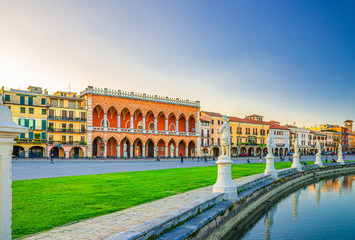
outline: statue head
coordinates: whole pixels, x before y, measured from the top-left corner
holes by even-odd
[[[223,119],[224,122],[227,122],[228,120],[227,116],[225,114],[222,119]]]

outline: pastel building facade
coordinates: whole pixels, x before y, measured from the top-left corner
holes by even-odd
[[[201,114],[200,118],[201,130],[201,156],[210,156],[211,132],[211,118],[210,116],[206,114],[202,114],[202,111]]]
[[[77,93],[58,91],[52,95],[48,95],[49,102],[48,121],[48,134],[47,149],[48,157],[53,154],[54,157],[71,158],[86,157],[86,143],[87,135],[86,137],[87,125],[87,106],[85,98],[80,98]]]
[[[4,105],[9,107],[12,112],[12,119],[15,123],[28,128],[28,133],[22,133],[19,137],[15,139],[14,149],[13,150],[13,156],[36,158],[46,156],[47,136],[47,123],[48,103],[47,92],[43,91],[41,87],[29,86],[27,90],[15,89],[5,89],[3,86],[0,92]]]
[[[162,97],[155,95],[142,94],[117,90],[93,88],[89,86],[81,93],[81,97],[87,101],[87,111],[88,115],[87,124],[87,157],[123,157],[127,158],[138,157],[160,157],[198,156],[200,152],[201,141],[200,134],[200,105],[199,101],[184,100],[176,98]]]

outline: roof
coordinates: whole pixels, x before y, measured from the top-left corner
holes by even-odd
[[[255,114],[253,114],[251,115],[245,117],[263,117],[263,116]]]
[[[344,122],[352,122],[354,121],[349,119]]]
[[[212,112],[200,111],[203,112],[205,114],[206,114],[213,117],[223,117],[223,115],[219,113]]]
[[[206,114],[201,114],[200,119],[201,122],[210,122],[211,120],[210,116]]]
[[[288,128],[275,123],[274,121],[269,121],[271,122],[266,122],[264,123],[270,125],[270,129],[276,129],[287,130],[291,130]]]
[[[246,119],[241,118],[230,116],[228,116],[229,120],[229,121],[236,122],[242,122],[256,124],[269,125],[264,123],[265,122],[256,121],[258,120]]]

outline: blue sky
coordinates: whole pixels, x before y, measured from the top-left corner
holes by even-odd
[[[355,45],[355,4],[351,1],[258,1],[254,0],[236,1],[74,1],[4,1],[0,10],[0,86],[26,88],[29,84],[42,86],[51,90],[67,90],[69,82],[73,91],[80,91],[89,85],[199,100],[203,110],[215,111],[241,117],[251,113],[263,114],[267,120],[277,120],[283,123],[297,123],[300,127],[323,123],[341,124],[348,118],[355,119],[354,109]]]

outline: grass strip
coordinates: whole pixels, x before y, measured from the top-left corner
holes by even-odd
[[[13,181],[13,206],[12,217],[13,223],[12,228],[13,238],[17,238],[46,230],[72,222],[111,213],[158,199],[199,188],[212,185],[216,182],[217,174],[217,166],[210,166],[208,167],[198,167],[132,172],[102,174],[52,178]],[[253,163],[249,164],[240,164],[232,165],[232,177],[233,179],[261,173],[265,170],[265,163]],[[277,169],[288,168],[291,166],[291,162],[278,162],[274,164]]]

